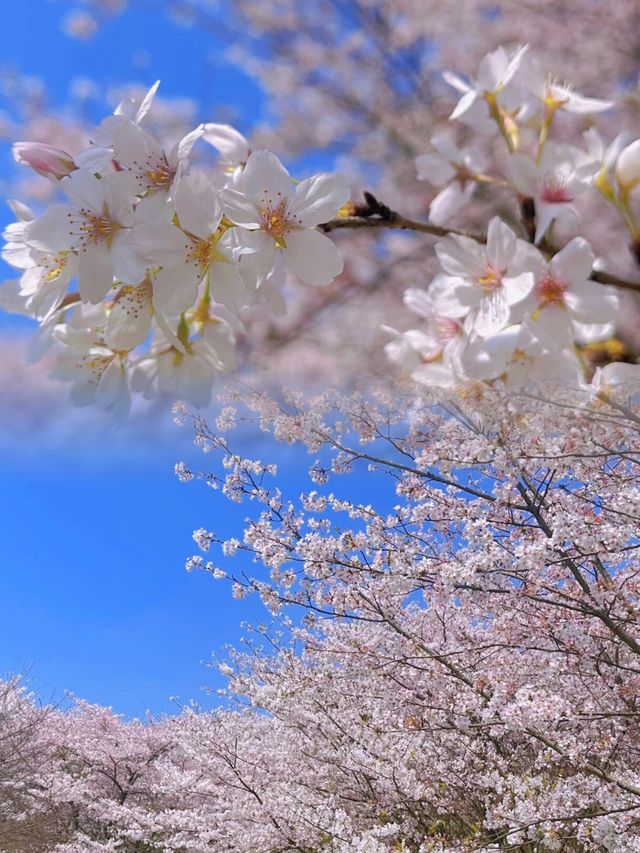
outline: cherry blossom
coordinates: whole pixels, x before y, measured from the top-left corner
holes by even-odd
[[[232,170],[240,166],[244,167],[251,153],[251,149],[247,140],[242,134],[230,125],[213,123],[209,122],[204,125],[202,139],[218,150],[221,156],[221,163]]]
[[[265,363],[274,395],[243,381],[221,394],[217,427],[179,407],[211,461],[205,481],[239,508],[242,534],[196,530],[199,551],[186,562],[242,597],[259,597],[269,624],[247,628],[247,645],[222,659],[224,706],[210,712],[190,706],[176,716],[140,723],[78,700],[71,708],[41,708],[16,682],[0,684],[0,848],[73,853],[122,850],[455,853],[498,850],[597,853],[638,850],[638,593],[638,363],[590,364],[587,345],[610,335],[621,318],[609,284],[633,293],[638,279],[610,273],[608,259],[620,260],[627,234],[609,247],[587,205],[610,205],[633,237],[630,265],[638,254],[634,195],[637,150],[609,134],[587,133],[587,151],[569,145],[572,115],[599,112],[607,102],[578,95],[545,74],[541,90],[532,84],[527,49],[489,53],[470,85],[448,76],[464,94],[454,112],[472,143],[489,122],[509,147],[508,182],[501,153],[491,150],[482,191],[457,210],[470,232],[447,231],[419,215],[429,203],[411,162],[425,148],[421,129],[441,122],[430,84],[433,57],[423,48],[441,19],[476,23],[456,49],[441,33],[441,50],[469,71],[487,31],[512,38],[504,5],[457,4],[432,16],[408,2],[356,3],[369,31],[346,27],[340,4],[241,1],[235,10],[287,49],[277,63],[254,59],[263,80],[289,102],[279,132],[292,149],[311,137],[327,144],[350,133],[359,138],[351,150],[387,165],[390,177],[361,200],[352,200],[343,176],[324,174],[296,183],[273,153],[254,146],[226,124],[181,130],[182,152],[139,128],[156,90],[108,119],[57,185],[76,206],[48,210],[40,219],[16,203],[4,255],[22,274],[0,290],[3,305],[39,318],[35,351],[46,349],[79,406],[97,401],[122,418],[134,390],[147,398],[180,396],[198,408],[209,404],[216,379],[247,359]],[[260,447],[269,455],[272,439],[310,452],[309,483],[293,494],[272,460],[243,456],[250,422],[259,424]],[[364,393],[281,388],[281,366],[304,361],[317,381],[330,349],[346,364],[340,380],[364,379]],[[584,26],[601,12],[581,9],[561,36],[554,7],[534,5],[538,35],[572,58],[585,52]],[[458,185],[466,155],[437,143],[422,172],[437,188]],[[211,172],[186,149],[199,136],[219,150],[221,169]],[[343,229],[345,278],[322,291],[302,284],[330,284],[343,266],[328,232]],[[582,64],[578,86],[590,92],[603,71]],[[633,4],[608,6],[604,15],[632,20]],[[405,107],[398,78],[404,72],[415,87]],[[326,91],[300,94],[309,79],[327,81]],[[370,50],[387,33],[390,59]],[[275,302],[289,310],[278,322],[266,314]],[[325,73],[317,60],[332,53],[336,67]],[[184,483],[198,476],[180,463],[176,471]],[[563,230],[569,221],[582,233],[568,241]],[[383,368],[370,356],[379,350],[392,362]],[[613,46],[602,61],[620,70]],[[405,57],[427,54],[418,70]],[[284,264],[304,283],[283,279]],[[298,30],[308,38],[278,38]]]
[[[136,181],[137,194],[160,191],[172,194],[185,171],[192,148],[205,131],[202,125],[191,131],[173,145],[170,151],[165,152],[152,136],[133,122],[122,120],[114,130],[112,139],[113,155],[121,168],[127,168]]]
[[[574,149],[568,146],[559,146],[548,142],[538,163],[524,153],[516,152],[510,157],[509,172],[515,188],[525,197],[533,199],[535,206],[535,242],[539,243],[547,233],[552,224],[564,225],[568,221],[576,220],[578,215],[574,202],[576,198],[586,191],[594,176],[594,168],[591,162],[583,162],[583,157]]]
[[[510,54],[501,46],[485,56],[478,67],[477,78],[467,83],[455,74],[447,71],[445,78],[448,83],[462,93],[462,97],[451,114],[451,119],[457,119],[463,116],[475,103],[479,99],[494,102],[496,97],[500,95],[517,74],[520,69],[528,49],[528,45],[523,45]]]
[[[551,259],[548,265],[538,256],[535,290],[532,299],[538,303],[533,316],[534,324],[539,334],[551,348],[562,347],[573,338],[573,321],[582,324],[597,324],[611,322],[617,316],[618,300],[614,293],[589,280],[594,261],[593,253],[588,243],[582,238],[576,237]]]
[[[518,850],[555,849],[568,837],[577,853],[635,850],[637,836],[637,730],[633,708],[636,686],[637,504],[633,451],[638,426],[624,396],[603,394],[586,404],[581,389],[554,391],[544,377],[547,398],[485,384],[483,393],[435,407],[432,396],[406,398],[382,388],[366,397],[328,392],[305,402],[299,392],[286,391],[280,399],[233,389],[224,398],[219,432],[199,416],[194,422],[198,444],[207,452],[210,470],[201,475],[248,516],[240,540],[199,528],[193,536],[202,553],[188,562],[220,583],[235,582],[237,594],[261,597],[270,625],[247,626],[247,645],[219,660],[225,706],[209,711],[189,706],[172,717],[127,721],[109,709],[76,700],[70,707],[40,708],[17,682],[0,683],[0,809],[0,844],[25,849],[34,844],[75,853],[145,847],[223,851],[288,850],[372,851],[493,850],[498,842]],[[234,420],[243,425],[239,441],[247,446],[247,419],[283,443],[299,443],[312,451],[309,488],[292,496],[271,462],[243,457],[233,445]],[[392,499],[385,509],[345,497],[351,470]],[[534,356],[533,342],[516,328],[496,333]],[[428,301],[414,293],[409,300],[428,313]],[[196,475],[182,465],[177,472],[186,483]]]
[[[77,254],[79,291],[83,300],[96,304],[102,300],[111,287],[114,277],[132,284],[140,282],[145,276],[145,264],[131,241],[131,229],[134,223],[131,179],[127,173],[119,173],[99,179],[85,171],[78,170],[61,181],[61,186],[76,207],[54,205],[39,218],[29,223],[24,230],[24,240],[29,247],[55,256],[62,252],[73,252]]]
[[[481,246],[473,240],[460,236],[448,236],[436,244],[435,251],[446,275],[439,280],[438,294],[433,304],[437,312],[450,317],[463,317],[472,312],[474,327],[480,335],[487,335],[500,330],[509,322],[511,306],[525,299],[534,285],[533,273],[527,267],[529,247],[514,234],[499,218],[495,217],[490,221],[486,246]]]
[[[454,216],[460,208],[469,201],[475,189],[475,179],[484,168],[484,161],[479,150],[475,148],[458,149],[448,137],[435,137],[430,141],[436,153],[419,155],[415,159],[418,180],[424,180],[443,188],[431,202],[429,208],[429,220],[436,224],[444,224]]]
[[[199,284],[205,279],[211,297],[237,311],[246,301],[244,286],[235,259],[237,248],[232,233],[221,229],[222,210],[217,192],[204,174],[195,173],[182,179],[175,192],[174,205],[180,228],[167,223],[160,230],[155,222],[147,228],[144,243],[146,252],[157,261],[160,268],[152,274],[154,297],[157,304],[168,314],[177,315],[191,307],[195,301]]]
[[[559,381],[577,386],[580,379],[580,366],[575,356],[558,353],[557,345],[550,349],[536,335],[537,328],[535,323],[525,323],[510,326],[484,338],[473,341],[466,347],[462,355],[462,365],[467,376],[476,379],[494,379],[504,374],[507,382],[517,386],[521,386],[545,379]]]
[[[161,339],[152,346],[148,354],[142,358],[132,371],[131,384],[133,390],[142,392],[143,396],[149,399],[156,397],[183,400],[201,409],[209,402],[216,373],[235,367],[234,340],[233,332],[228,323],[221,320],[207,322],[200,336],[190,342],[186,340],[183,347],[169,346]]]
[[[343,269],[343,261],[331,240],[316,230],[316,226],[330,220],[349,199],[350,191],[343,176],[325,174],[304,180],[294,186],[288,173],[274,154],[264,151],[254,151],[249,157],[242,176],[241,188],[228,189],[223,192],[222,201],[225,213],[231,221],[251,231],[249,248],[258,258],[258,283],[266,279],[276,263],[276,249],[281,250],[283,258],[292,271],[308,284],[319,285],[329,284]]]
[[[524,74],[527,86],[531,91],[542,103],[549,114],[559,110],[580,114],[597,113],[610,109],[614,106],[614,102],[596,98],[586,97],[576,92],[570,84],[560,81],[547,72],[538,60],[533,59],[529,54]]]
[[[14,203],[12,207],[19,221],[8,226],[4,233],[5,243],[2,254],[3,259],[16,268],[24,270],[15,291],[19,302],[12,308],[4,296],[5,310],[17,310],[28,315],[46,318],[58,307],[64,298],[71,280],[77,273],[77,261],[76,256],[65,250],[53,254],[32,248],[27,244],[25,235],[26,225],[37,217],[27,206]],[[8,290],[6,281],[3,289],[6,295]]]

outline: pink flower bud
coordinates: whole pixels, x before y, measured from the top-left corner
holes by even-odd
[[[20,141],[13,144],[13,152],[14,158],[18,163],[30,166],[33,170],[48,178],[60,179],[68,175],[77,168],[71,156],[63,150],[45,143]]]

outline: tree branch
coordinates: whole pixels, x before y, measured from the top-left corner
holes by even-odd
[[[439,237],[450,235],[462,236],[481,244],[487,243],[485,234],[440,226],[408,218],[380,203],[371,193],[365,192],[365,204],[352,204],[353,214],[335,218],[319,227],[326,233],[341,229],[355,230],[364,228],[375,229],[407,230]],[[591,272],[590,280],[603,284],[640,293],[640,282],[631,281],[602,270]]]

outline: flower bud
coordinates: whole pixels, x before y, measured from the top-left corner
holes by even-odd
[[[13,157],[18,163],[30,166],[33,170],[48,178],[60,179],[68,175],[77,168],[71,156],[63,150],[45,143],[20,141],[13,144]]]
[[[640,140],[636,140],[622,150],[617,159],[615,172],[617,181],[621,188],[630,189],[640,182]]]

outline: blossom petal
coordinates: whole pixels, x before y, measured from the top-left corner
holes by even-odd
[[[324,173],[302,181],[296,186],[294,192],[287,205],[287,217],[295,220],[297,224],[306,227],[313,227],[328,221],[334,217],[342,206],[348,202],[351,194],[346,178],[340,173],[331,174]]]
[[[185,264],[181,266],[163,268],[153,276],[153,300],[159,307],[161,311],[170,316],[176,316],[187,310],[194,305],[197,295],[198,287],[204,276],[196,264]]]
[[[142,343],[147,337],[150,331],[152,315],[151,303],[152,291],[151,285],[148,281],[137,287],[125,286],[120,289],[111,309],[104,331],[104,339],[106,344],[114,350],[129,350]]]
[[[415,163],[418,180],[426,181],[435,186],[442,186],[455,177],[456,173],[455,168],[440,154],[430,153],[417,156],[415,159]]]
[[[574,319],[581,323],[608,323],[616,320],[618,309],[618,297],[609,289],[592,281],[585,281],[580,286],[568,291],[564,295],[564,300]]]
[[[242,192],[228,187],[221,192],[220,197],[224,212],[229,219],[236,224],[251,228],[259,228],[261,225],[261,219],[255,201]]]
[[[78,282],[80,294],[83,301],[93,304],[100,303],[111,287],[113,282],[113,269],[109,249],[103,242],[89,247],[78,254]]]
[[[208,272],[211,295],[215,302],[225,305],[233,312],[238,312],[247,302],[247,292],[237,266],[231,263],[213,263]]]
[[[497,333],[508,324],[510,313],[503,287],[499,287],[482,294],[477,309],[473,316],[473,327],[481,336],[485,337]]]
[[[491,219],[488,229],[486,252],[489,262],[496,270],[507,268],[515,253],[516,249],[516,237],[514,233],[499,217],[496,216]]]
[[[28,246],[41,251],[52,254],[69,249],[77,242],[77,236],[70,231],[69,217],[75,215],[75,210],[71,207],[59,205],[53,205],[44,212],[42,216],[24,225],[24,239]]]
[[[589,243],[584,238],[576,237],[569,242],[563,249],[554,256],[550,263],[550,271],[553,277],[571,286],[582,285],[589,278],[595,259]]]
[[[230,125],[211,123],[204,124],[203,140],[218,150],[225,162],[236,164],[246,162],[250,154],[250,149],[246,138]]]
[[[295,274],[305,283],[313,285],[327,285],[343,271],[343,260],[331,238],[310,228],[293,232],[287,235],[287,248],[283,251],[286,263]]]
[[[545,305],[540,309],[535,318],[528,321],[533,332],[546,348],[554,351],[561,350],[573,343],[573,328],[569,312],[559,305]]]
[[[475,90],[469,90],[461,97],[450,116],[450,120],[456,120],[466,113],[472,106],[478,97]]]
[[[455,181],[442,189],[431,202],[429,208],[428,217],[430,222],[437,225],[445,225],[465,204],[469,202],[475,190],[476,183],[467,183],[463,191],[459,182]]]
[[[79,169],[60,181],[60,186],[72,202],[80,209],[86,208],[101,215],[103,206],[105,185],[103,181],[108,179],[99,180],[92,173],[83,169]]]
[[[217,191],[202,172],[194,172],[179,181],[173,195],[173,200],[181,227],[190,233],[203,239],[207,239],[217,228],[222,217],[222,212]]]
[[[484,255],[483,248],[475,241],[467,237],[455,235],[446,237],[436,243],[435,252],[444,271],[451,275],[458,276],[469,281],[475,280],[485,272],[483,263]]]
[[[511,326],[485,339],[478,339],[470,343],[463,352],[461,359],[463,368],[469,377],[477,379],[488,379],[495,378],[505,371],[516,349],[521,327],[517,326]]]
[[[405,306],[414,313],[426,319],[430,319],[434,313],[434,309],[432,296],[426,290],[419,288],[409,288],[405,291],[403,299]]]
[[[275,202],[279,197],[286,198],[291,194],[293,188],[290,175],[275,154],[264,150],[251,152],[242,176],[245,192],[249,195],[259,199],[265,198]]]
[[[535,280],[533,272],[524,272],[519,275],[507,277],[502,280],[507,304],[511,306],[526,298],[533,289]]]
[[[537,169],[535,164],[531,157],[520,152],[517,152],[511,155],[508,165],[508,169],[511,180],[518,191],[524,195],[532,198],[536,194],[537,176]]]

